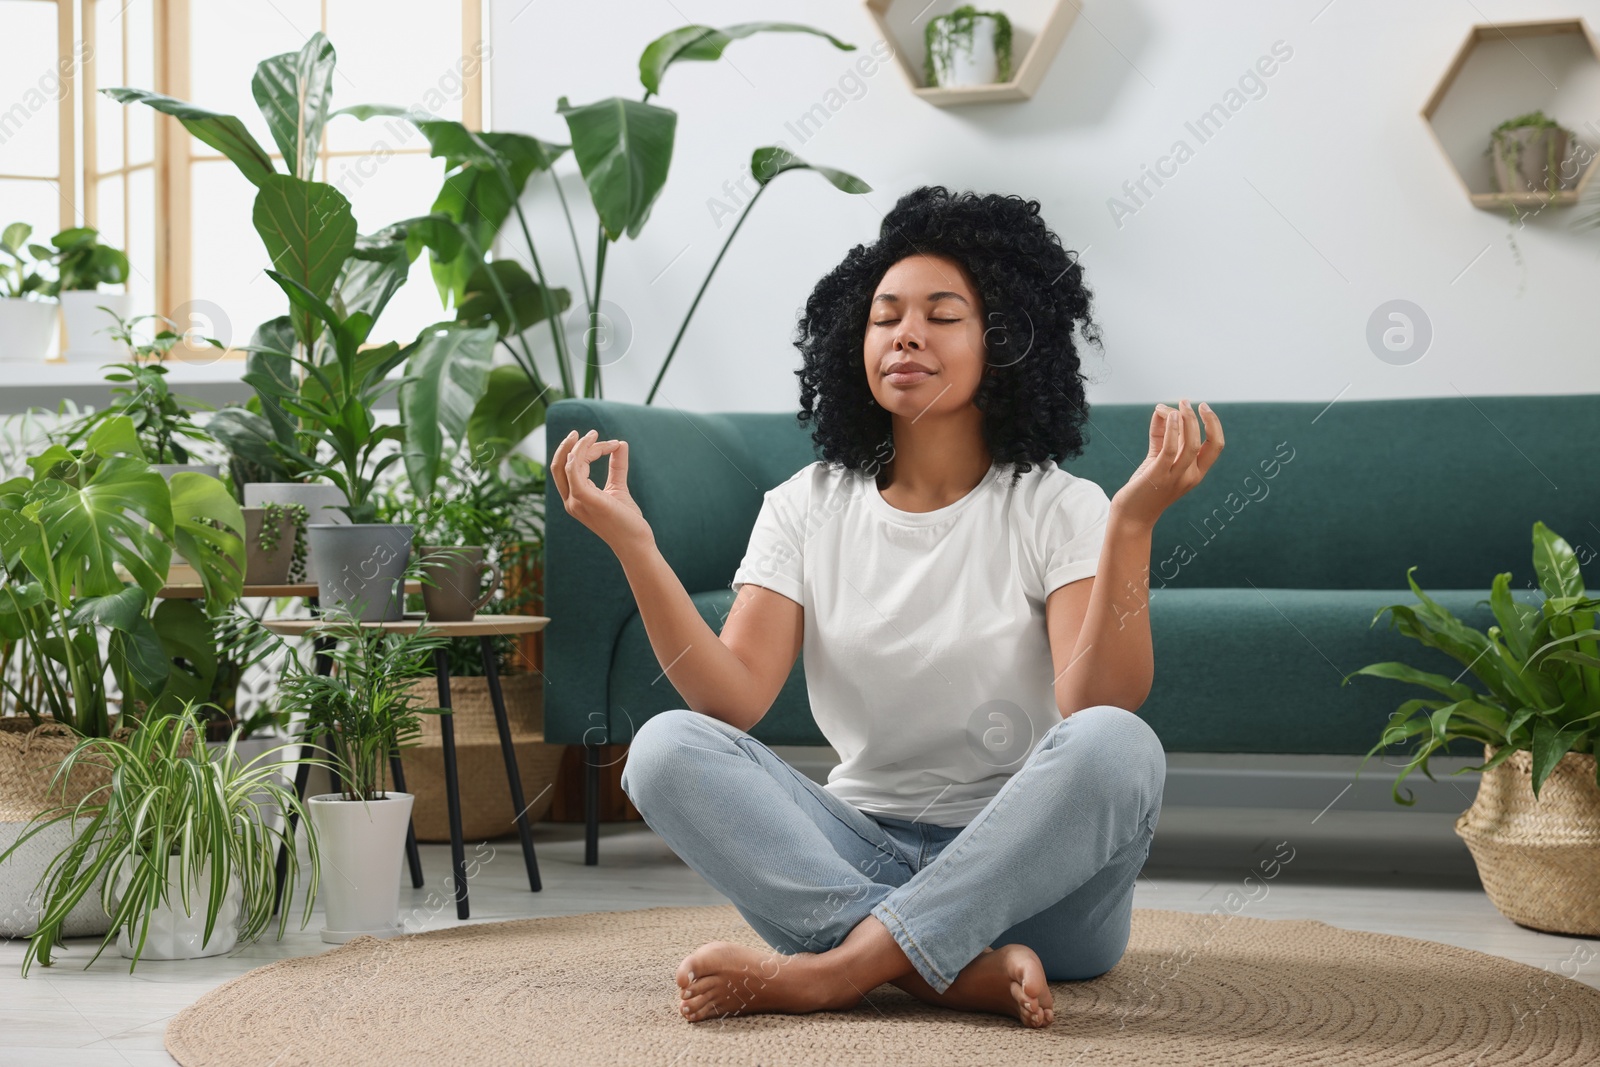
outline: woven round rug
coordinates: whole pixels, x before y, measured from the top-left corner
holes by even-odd
[[[732,905],[692,908],[659,908],[471,925],[386,940],[362,938],[316,956],[277,961],[219,987],[176,1016],[166,1029],[166,1047],[184,1067],[208,1065],[591,1065],[929,1065],[1105,1064],[1444,1065],[1572,1064],[1600,1062],[1600,992],[1556,972],[1433,942],[1339,929],[1322,923],[1135,908],[1129,949],[1113,971],[1090,981],[1053,983],[1055,1021],[1033,1030],[1012,1019],[937,1009],[886,983],[851,1011],[737,1016],[688,1023],[678,1013],[674,969],[694,947],[718,939],[765,947]]]

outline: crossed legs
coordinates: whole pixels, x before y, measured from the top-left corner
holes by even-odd
[[[1126,947],[1134,881],[1144,860],[1159,812],[1166,761],[1153,731],[1130,711],[1104,706],[1082,710],[1051,728],[988,806],[924,865],[884,825],[824,790],[747,734],[717,720],[680,708],[649,719],[633,739],[621,783],[648,823],[694,869],[731,900],[774,953],[714,941],[687,957],[677,971],[685,1015],[690,1020],[761,1011],[801,1012],[852,1007],[882,982],[891,982],[923,999],[955,1008],[1012,1014],[1026,1025],[1047,1025],[1053,1016],[1048,981],[1094,977],[1114,965]]]

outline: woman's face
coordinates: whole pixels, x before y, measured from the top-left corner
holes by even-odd
[[[864,364],[869,386],[878,404],[892,414],[913,417],[958,411],[970,406],[985,369],[984,321],[980,297],[962,265],[947,256],[915,254],[899,261],[886,272],[873,295],[864,340]],[[898,364],[907,364],[907,370],[895,371]]]

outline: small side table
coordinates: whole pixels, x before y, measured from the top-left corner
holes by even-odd
[[[540,892],[542,888],[510,726],[496,665],[491,637],[540,632],[550,620],[545,616],[477,615],[471,620],[456,622],[431,621],[421,616],[410,616],[398,621],[361,623],[362,627],[391,633],[412,634],[425,624],[435,636],[450,638],[478,636],[485,674],[494,710],[531,891]],[[460,920],[470,916],[457,768],[454,726],[450,713],[440,716],[457,911]],[[270,620],[262,624],[273,632],[285,636],[318,638],[330,624],[326,619]],[[440,706],[448,712],[450,708],[449,654],[442,647],[434,652]]]

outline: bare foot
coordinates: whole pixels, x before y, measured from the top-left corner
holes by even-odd
[[[822,974],[816,953],[783,954],[770,949],[759,950],[724,941],[712,941],[700,947],[681,962],[676,974],[683,1017],[690,1022],[729,1015],[768,1012],[796,1013],[853,1008],[864,996],[847,985],[844,994]]]
[[[1018,1018],[1026,1026],[1040,1028],[1053,1023],[1053,996],[1044,975],[1042,963],[1030,947],[1012,943],[997,950],[987,947],[963,969],[944,993],[937,992],[915,971],[895,980],[894,984],[926,1002],[956,1010],[989,1012]]]

